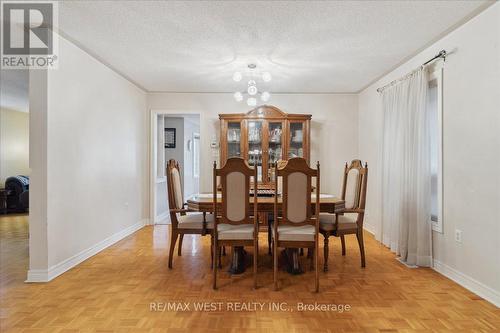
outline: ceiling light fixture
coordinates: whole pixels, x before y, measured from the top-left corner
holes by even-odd
[[[249,85],[249,86],[247,90],[248,94],[252,96],[256,95],[258,91],[256,86],[254,85]]]
[[[242,77],[242,76],[241,72],[235,72],[233,75],[233,79],[236,83],[237,82],[241,81]]]
[[[253,97],[251,97],[247,99],[247,105],[250,106],[256,106],[257,102],[257,99]]]
[[[257,87],[257,83],[256,80],[261,80],[264,82],[269,82],[273,79],[269,72],[256,73],[257,64],[251,63],[247,65],[248,69],[245,74],[249,76],[246,89],[243,91],[236,91],[233,96],[236,101],[239,102],[243,101],[244,95],[248,95],[247,102],[246,100],[248,106],[257,106],[257,96],[261,95],[260,98],[263,102],[267,102],[271,96],[268,91],[261,92]],[[240,82],[243,78],[243,73],[238,71],[233,74],[233,81]]]

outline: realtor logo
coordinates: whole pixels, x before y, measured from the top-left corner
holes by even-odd
[[[57,49],[54,37],[56,36],[53,30],[57,16],[55,10],[58,3],[52,2],[19,2],[7,1],[2,3],[2,55],[2,67],[7,69],[12,68],[54,68],[57,57],[54,52]]]

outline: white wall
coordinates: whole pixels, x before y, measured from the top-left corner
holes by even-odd
[[[200,129],[199,117],[195,116],[191,117],[187,116],[184,119],[184,160],[183,167],[184,177],[183,190],[184,198],[186,199],[195,194],[199,192],[199,178],[194,178],[193,169],[194,158],[193,151],[193,133],[199,133]],[[189,141],[191,150],[188,150]]]
[[[29,162],[29,114],[25,112],[1,108],[0,111],[0,186],[4,185],[6,178],[18,175],[30,175]]]
[[[438,269],[479,294],[500,305],[500,175],[498,169],[500,159],[500,3],[496,3],[467,23],[432,45],[360,93],[359,98],[359,155],[368,160],[376,162],[371,164],[368,187],[367,208],[368,213],[366,217],[367,227],[378,234],[381,225],[380,178],[380,146],[382,138],[382,114],[381,99],[376,89],[408,72],[436,54],[442,49],[453,52],[446,60],[444,72],[444,90],[443,133],[444,233],[433,233],[434,255]],[[454,229],[463,230],[463,244],[454,241]]]
[[[30,132],[34,134],[34,141],[30,142],[39,149],[31,154],[35,191],[30,201],[43,199],[47,202],[30,216],[30,234],[39,234],[40,228],[47,234],[47,248],[43,248],[43,238],[30,243],[30,270],[32,280],[43,280],[43,274],[51,278],[128,233],[142,226],[149,215],[148,180],[148,123],[146,94],[128,81],[65,39],[59,38],[59,69],[45,71],[32,71],[30,79],[30,91],[32,122]],[[37,259],[37,251],[48,253],[48,260],[44,262],[44,255]]]
[[[322,192],[328,192],[338,194],[340,191],[343,167],[344,163],[358,157],[357,151],[358,143],[357,95],[351,94],[274,94],[269,103],[288,113],[299,113],[312,114],[311,135],[311,162],[320,161],[322,168]],[[251,108],[245,104],[235,102],[231,93],[151,93],[148,98],[150,110],[165,110],[175,113],[200,113],[200,131],[201,157],[200,192],[210,192],[212,187],[212,162],[218,159],[210,147],[210,142],[215,139],[218,143],[219,131],[219,124],[218,113],[225,113],[248,112]]]

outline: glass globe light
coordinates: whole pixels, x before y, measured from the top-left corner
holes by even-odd
[[[258,91],[256,86],[254,85],[250,85],[252,86],[249,86],[247,91],[249,95],[254,96],[252,95],[256,95]]]
[[[241,102],[243,100],[243,96],[241,92],[235,92],[233,96],[234,96],[234,97],[237,102]]]
[[[269,72],[265,72],[263,73],[262,74],[262,79],[264,82],[268,82],[272,80],[272,77],[270,73]]]
[[[262,93],[261,96],[261,100],[265,102],[269,100],[270,98],[270,93],[266,91]]]
[[[256,98],[252,97],[251,97],[247,99],[247,105],[250,106],[256,106],[257,102]]]
[[[236,83],[237,82],[241,81],[242,77],[242,76],[241,72],[235,72],[233,75],[233,79]]]

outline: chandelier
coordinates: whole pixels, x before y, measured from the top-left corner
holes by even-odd
[[[270,93],[266,91],[260,91],[257,87],[257,81],[261,80],[264,82],[270,82],[272,79],[271,73],[267,72],[257,73],[256,69],[257,65],[252,63],[247,66],[249,70],[247,73],[249,77],[248,81],[244,91],[236,91],[233,96],[236,101],[239,102],[243,101],[246,97],[246,102],[248,106],[257,106],[257,99],[260,98],[263,102],[267,102],[270,98]],[[243,74],[238,71],[233,74],[233,80],[236,82],[240,82],[243,78]]]

